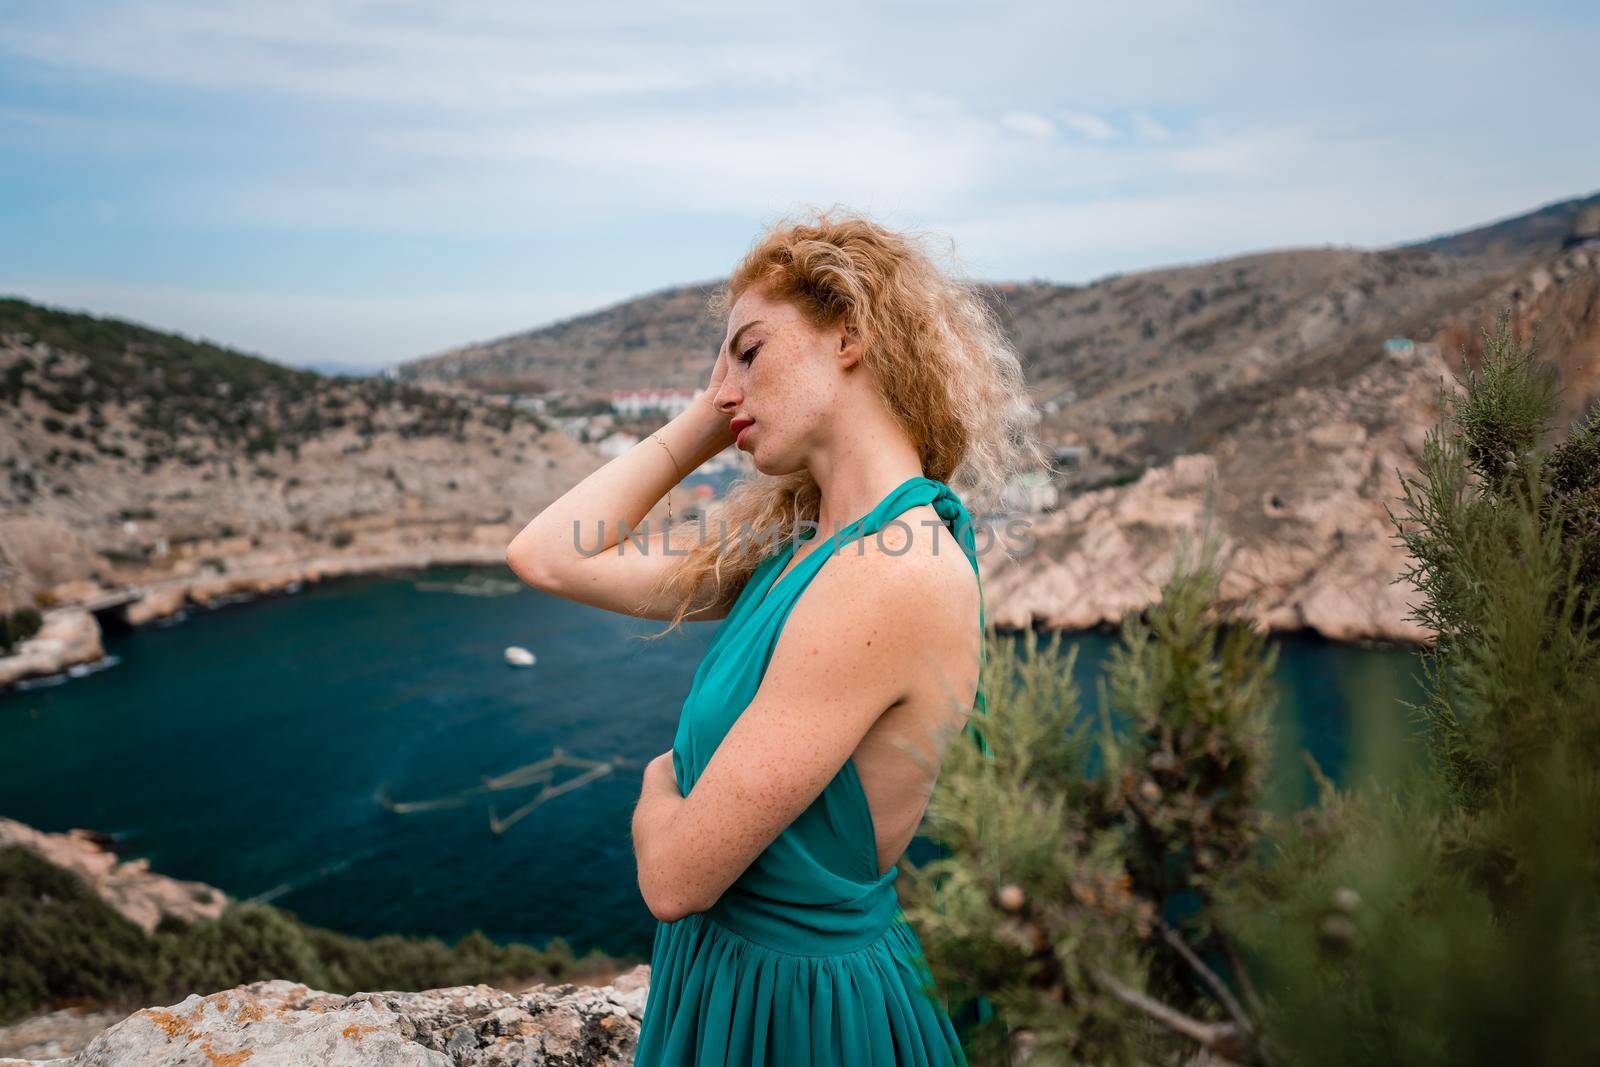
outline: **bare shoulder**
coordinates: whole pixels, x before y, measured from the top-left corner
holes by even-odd
[[[930,505],[909,510],[877,534],[840,547],[801,596],[785,625],[773,663],[805,663],[812,691],[820,702],[853,689],[852,701],[872,692],[878,709],[862,739],[860,768],[871,781],[868,792],[879,787],[876,769],[885,762],[904,771],[896,737],[935,759],[947,741],[954,712],[966,713],[979,683],[982,648],[979,608],[980,591],[971,560]],[[926,740],[931,729],[944,739],[930,748]]]
[[[838,550],[839,580],[850,583],[870,582],[892,591],[907,610],[936,612],[965,624],[970,612],[977,612],[978,590],[971,562],[953,533],[931,505],[919,505],[890,520],[877,534],[861,538]]]
[[[879,663],[889,656],[921,660],[930,655],[938,658],[965,649],[970,635],[977,631],[979,591],[971,563],[955,537],[930,505],[909,509],[878,532],[839,546],[802,595],[784,628],[802,633],[848,635],[870,642]]]

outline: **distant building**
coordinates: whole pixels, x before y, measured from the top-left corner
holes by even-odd
[[[697,396],[697,391],[692,389],[648,389],[644,390],[616,390],[611,395],[611,408],[617,415],[635,416],[648,412],[660,412],[670,417],[679,414],[688,409]]]

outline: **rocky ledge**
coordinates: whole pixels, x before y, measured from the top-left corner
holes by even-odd
[[[146,857],[121,862],[111,847],[111,838],[95,831],[74,828],[64,833],[42,832],[17,821],[0,816],[0,848],[16,845],[28,848],[55,865],[78,874],[87,886],[119,913],[151,935],[165,916],[189,923],[222,915],[230,898],[222,890],[200,882],[179,880],[151,871]]]
[[[92,613],[80,606],[74,605],[48,611],[43,616],[41,629],[30,638],[20,643],[15,654],[0,657],[0,689],[26,678],[56,674],[76,665],[93,663],[105,657],[100,628]]]
[[[576,1067],[631,1064],[648,988],[649,966],[642,964],[605,986],[587,987],[566,983],[511,993],[482,984],[412,992],[364,992],[348,996],[326,993],[284,980],[254,982],[203,996],[195,993],[176,1005],[140,1009],[100,1033],[74,1055],[48,1058],[0,1058],[0,1067],[156,1067],[160,1065],[295,1065],[317,1064],[449,1067],[550,1064]]]

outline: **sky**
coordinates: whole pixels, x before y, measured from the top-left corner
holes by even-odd
[[[466,0],[427,4],[153,0],[146,3],[0,2],[0,294],[128,319],[292,363],[388,364],[532,328],[655,290],[724,276],[764,226],[808,208],[841,205],[942,241],[948,268],[971,278],[1082,283],[1107,274],[1293,246],[1383,247],[1478,225],[1599,189],[1600,5],[1589,3],[1232,2],[808,3],[552,4]]]

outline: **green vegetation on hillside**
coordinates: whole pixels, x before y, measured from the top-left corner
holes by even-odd
[[[296,456],[301,445],[324,433],[350,427],[367,440],[386,430],[403,438],[445,436],[463,442],[470,423],[507,433],[519,421],[541,430],[544,424],[532,413],[383,378],[323,377],[205,341],[193,340],[121,320],[44,307],[14,298],[0,299],[0,335],[13,334],[25,344],[47,345],[45,353],[16,355],[0,371],[0,397],[13,405],[32,394],[51,409],[41,420],[46,434],[88,442],[101,454],[128,456],[124,445],[103,439],[109,406],[127,410],[146,470],[171,459],[194,465],[220,453],[270,454],[282,449]],[[46,462],[82,462],[89,454],[70,447],[53,451]]]
[[[0,611],[0,653],[9,653],[24,641],[33,636],[41,629],[43,620],[39,611],[32,607],[24,607],[8,613]]]
[[[500,947],[475,931],[448,945],[440,939],[393,936],[359,939],[301,923],[291,913],[263,903],[231,903],[219,919],[188,924],[168,919],[150,936],[103,901],[76,874],[53,865],[28,848],[0,847],[0,1025],[59,1004],[87,1001],[130,1010],[178,1002],[193,993],[206,994],[256,980],[287,979],[333,993],[428,989],[480,982],[505,988],[533,980],[552,983],[625,969],[643,961],[613,959],[596,950],[578,960],[560,937],[542,950],[518,943]]]

